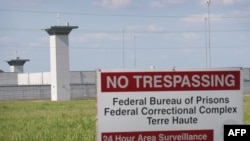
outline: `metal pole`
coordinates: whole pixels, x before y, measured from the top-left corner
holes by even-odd
[[[125,59],[124,46],[124,29],[122,29],[123,35],[123,68],[125,68]]]
[[[210,8],[211,0],[207,0],[208,10],[208,41],[209,55],[209,66],[211,69],[211,53],[210,40]]]
[[[123,61],[122,65],[123,63],[123,68],[125,68],[125,59],[124,46],[124,32],[125,30],[124,29],[120,29],[120,30],[122,33],[122,63]]]
[[[136,36],[134,36],[134,63],[136,69]]]
[[[207,42],[207,17],[205,17],[204,21],[205,19],[205,45],[206,59],[206,68],[208,68],[208,55]]]

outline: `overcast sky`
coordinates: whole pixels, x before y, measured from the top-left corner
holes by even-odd
[[[78,26],[79,28],[72,31],[69,36],[70,60],[70,70],[74,71],[93,70],[97,68],[108,69],[147,69],[153,66],[160,69],[179,68],[190,68],[229,67],[250,67],[250,0],[212,0],[209,9],[206,0],[52,0],[0,0],[0,70],[9,71],[8,64],[4,61],[16,58],[16,53],[22,59],[31,59],[25,65],[24,72],[46,72],[50,71],[49,59],[49,35],[43,29],[55,25],[65,25],[67,21],[71,26]],[[208,20],[208,12],[210,16],[210,23]]]

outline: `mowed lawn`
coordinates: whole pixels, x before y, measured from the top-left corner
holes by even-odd
[[[62,102],[40,101],[0,101],[0,141],[95,141],[96,129],[96,100],[71,100],[73,101]],[[244,95],[244,124],[250,124],[250,95]]]

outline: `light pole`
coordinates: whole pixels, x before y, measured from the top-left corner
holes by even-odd
[[[134,42],[134,64],[135,66],[134,67],[136,68],[136,36],[133,36]]]
[[[210,41],[210,8],[211,0],[207,0],[206,2],[208,6],[208,45],[209,51],[208,49],[209,61],[209,66],[211,69],[211,54]]]
[[[206,68],[208,68],[208,55],[207,42],[207,17],[204,18],[205,24],[205,28],[204,26],[205,30],[204,28],[205,32],[205,45],[206,59]]]
[[[121,29],[123,36],[123,50],[122,48],[123,54],[123,68],[125,68],[125,59],[124,46],[124,29]]]

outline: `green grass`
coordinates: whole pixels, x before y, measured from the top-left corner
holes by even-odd
[[[37,101],[0,101],[0,141],[95,141],[96,123],[96,100],[73,100],[66,102]],[[244,124],[250,124],[250,95],[244,95]]]
[[[250,124],[250,94],[246,95],[244,97],[244,119],[243,120],[244,124]]]
[[[60,102],[40,101],[10,101],[12,102],[4,101],[0,101],[0,141],[95,141],[95,121],[96,109],[94,100],[79,100],[77,101]]]

